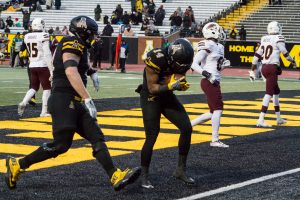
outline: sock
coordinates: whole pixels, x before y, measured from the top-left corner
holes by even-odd
[[[222,113],[222,110],[215,110],[212,115],[212,119],[211,117],[212,123],[212,142],[218,141],[219,139],[219,133],[220,121]]]
[[[53,152],[49,151],[45,151],[43,147],[39,147],[39,148],[30,154],[19,160],[20,168],[22,169],[26,169],[30,167],[31,165],[36,163],[41,162],[48,159],[53,157]]]
[[[263,97],[261,112],[259,117],[259,121],[262,122],[264,121],[264,118],[267,111],[268,110],[269,102],[271,98],[272,97],[268,94],[265,94],[264,99]]]
[[[31,98],[35,95],[36,91],[35,90],[31,88],[31,89],[28,90],[26,94],[21,103],[24,105],[27,105]]]
[[[275,95],[273,95],[273,103],[277,119],[280,119],[281,118],[280,111],[279,98],[279,94]]]
[[[94,156],[102,166],[110,178],[111,178],[113,174],[117,169],[114,165],[108,150],[107,148],[103,148],[94,155]]]
[[[51,93],[51,90],[45,90],[43,91],[42,102],[42,109],[41,113],[47,113],[48,111],[47,112],[47,107],[48,99]]]
[[[205,113],[201,115],[195,119],[191,121],[191,125],[194,126],[198,124],[201,124],[211,119],[212,115],[212,113],[208,112],[210,113]]]

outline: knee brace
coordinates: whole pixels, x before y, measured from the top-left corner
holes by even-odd
[[[108,149],[104,141],[99,141],[97,142],[93,144],[92,143],[93,155],[95,158],[95,155],[99,152],[103,150],[107,150],[108,152]]]

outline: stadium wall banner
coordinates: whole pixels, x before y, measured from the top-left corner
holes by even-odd
[[[162,45],[162,37],[149,36],[145,36],[143,37],[139,37],[138,40],[138,64],[143,64],[147,54],[149,51],[155,48],[160,48]]]
[[[252,61],[255,51],[257,43],[256,42],[236,41],[227,41],[225,45],[225,57],[231,61],[232,66],[237,67],[250,67],[252,62]],[[300,68],[300,43],[286,43],[286,47],[290,54],[295,60],[297,64],[297,67]],[[291,64],[281,53],[281,58],[280,63],[281,61],[281,66],[288,69],[292,69],[293,68],[289,65]]]

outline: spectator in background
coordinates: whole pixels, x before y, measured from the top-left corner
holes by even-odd
[[[165,18],[165,11],[162,4],[161,6],[160,4],[160,6],[157,10],[155,14],[155,25],[158,26],[162,26],[164,18]]]
[[[62,35],[62,33],[58,25],[55,29],[56,30],[52,33],[55,35]]]
[[[181,7],[178,7],[176,10],[178,16],[180,16],[181,18],[185,15],[184,14],[181,9]]]
[[[185,29],[189,29],[191,27],[192,21],[188,11],[186,11],[183,18],[183,26]]]
[[[109,18],[106,14],[103,19],[103,24],[108,24],[110,22],[108,20]]]
[[[67,26],[64,26],[62,30],[62,35],[69,35],[69,30]]]
[[[128,37],[133,37],[135,35],[132,29],[131,30],[131,26],[128,26],[125,30],[123,34],[123,36]]]
[[[54,30],[52,26],[51,26],[48,31],[48,32],[51,36],[54,32]]]
[[[17,66],[18,64],[18,62],[16,62],[19,58],[18,56],[21,49],[22,43],[23,43],[23,39],[20,36],[20,32],[17,32],[16,36],[13,39],[11,49],[11,53],[12,51],[11,56],[12,56],[11,61],[11,66],[12,68]],[[23,65],[20,59],[20,64],[23,68]]]
[[[104,36],[111,36],[114,31],[113,27],[111,25],[109,21],[106,26],[104,28],[102,34]]]
[[[92,48],[91,48],[93,52],[93,62],[92,67],[95,69],[99,68],[98,69],[102,70],[101,66],[102,56],[103,42],[101,38],[99,37],[101,36],[97,36],[95,39],[95,41],[92,45]]]
[[[123,7],[122,9],[121,4],[118,4],[115,10],[115,12],[117,16],[118,20],[120,20],[120,19],[123,15]]]
[[[154,15],[155,14],[155,10],[156,6],[153,0],[150,0],[148,6],[148,14],[152,19]]]
[[[23,0],[23,6],[26,7],[31,7],[32,5],[32,0]]]
[[[12,27],[14,24],[13,19],[12,21],[11,16],[8,16],[6,20],[6,24],[10,27]]]
[[[29,22],[30,22],[30,18],[32,10],[33,9],[29,8],[27,9],[23,9],[21,10],[23,15],[23,28],[26,30],[28,30]]]
[[[123,22],[126,26],[127,25],[130,23],[130,15],[126,12],[128,11],[125,11],[123,17]]]
[[[5,30],[4,28],[4,33],[10,33],[10,29],[8,25],[7,24]]]
[[[113,11],[111,17],[111,24],[117,24],[118,20],[117,16],[115,12],[116,11]]]
[[[178,15],[177,11],[176,11],[170,16],[169,20],[171,20],[171,33],[177,31],[180,27],[182,23],[182,19],[181,16]]]
[[[95,21],[100,21],[101,17],[102,10],[100,6],[100,4],[97,4],[96,8],[94,10],[95,17]]]
[[[242,25],[240,30],[239,31],[239,36],[241,41],[246,41],[246,37],[247,33],[244,27],[244,25]]]
[[[22,27],[22,26],[18,18],[15,18],[15,26],[18,27]]]
[[[132,12],[136,11],[136,7],[135,9],[136,4],[136,0],[130,0],[131,2],[131,12]]]
[[[162,48],[168,48],[169,47],[171,43],[169,42],[167,38],[163,38],[163,41]]]
[[[61,0],[55,0],[55,5],[54,3],[56,10],[60,10],[61,4]]]
[[[47,10],[52,9],[52,7],[54,4],[54,0],[46,0],[46,9],[49,9]]]
[[[148,18],[149,16],[149,9],[147,5],[145,5],[142,10],[142,15],[144,15],[144,18]]]
[[[143,23],[142,21],[141,31],[144,31],[148,28],[149,22],[148,18],[144,18]]]
[[[128,55],[129,51],[129,48],[126,42],[124,41],[126,40],[122,40],[121,44],[119,57],[119,61],[121,72],[122,73],[126,73],[126,69],[125,65],[126,63],[126,59]]]
[[[142,10],[139,9],[137,12],[137,17],[138,23],[142,23],[143,21],[143,17]]]
[[[235,40],[236,40],[236,39],[238,32],[235,27],[235,25],[232,25],[231,29],[229,31],[229,38]]]
[[[135,12],[133,12],[130,16],[131,23],[134,25],[139,25],[138,16],[139,15]]]
[[[189,5],[187,10],[191,19],[191,22],[194,23],[195,23],[194,11],[193,10],[191,6],[190,7]]]

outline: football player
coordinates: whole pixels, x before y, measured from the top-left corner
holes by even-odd
[[[116,191],[120,190],[129,184],[134,182],[139,176],[141,171],[139,167],[122,171],[115,166],[112,160],[105,142],[103,133],[100,128],[97,122],[97,111],[92,99],[86,88],[87,78],[86,74],[89,68],[87,49],[91,47],[91,42],[98,31],[98,25],[94,20],[86,16],[79,16],[72,19],[69,26],[69,29],[73,36],[65,36],[59,43],[56,49],[53,62],[54,66],[52,92],[49,101],[49,108],[52,118],[53,142],[43,144],[35,151],[19,160],[10,156],[6,160],[7,171],[5,177],[7,186],[11,189],[15,189],[19,174],[32,165],[57,156],[66,152],[71,146],[75,132],[90,142],[93,150],[93,155],[105,170],[110,179],[111,184]]]
[[[277,125],[285,124],[286,120],[282,119],[280,114],[280,110],[279,99],[280,89],[278,83],[278,75],[281,75],[282,71],[280,65],[280,52],[284,55],[287,60],[291,62],[294,67],[296,64],[293,58],[289,54],[285,46],[285,38],[281,35],[282,29],[280,24],[275,21],[271,21],[267,27],[268,35],[262,37],[260,46],[256,52],[253,58],[252,65],[252,71],[250,71],[250,78],[255,81],[255,76],[254,71],[259,60],[261,59],[263,64],[261,71],[266,80],[266,90],[265,95],[262,102],[262,106],[260,115],[256,125],[258,127],[270,127],[272,126],[264,122],[264,118],[266,113],[268,109],[270,99],[273,97],[273,103],[277,119],[276,118]]]
[[[189,41],[185,39],[177,39],[167,48],[157,48],[148,52],[145,62],[146,66],[144,70],[143,79],[143,84],[137,89],[140,94],[140,101],[142,110],[146,139],[141,152],[141,159],[142,175],[141,186],[148,189],[153,187],[153,186],[149,179],[149,169],[154,145],[158,136],[160,129],[160,125],[161,113],[180,130],[180,136],[178,145],[179,149],[178,166],[173,175],[187,184],[194,184],[194,180],[186,175],[186,166],[187,158],[190,147],[192,129],[189,118],[182,104],[178,100],[173,92],[176,90],[183,91],[187,90],[189,87],[184,75],[180,78],[176,79],[175,74],[185,74],[190,68],[194,53],[193,49]],[[170,80],[167,82],[164,80],[166,79]]]
[[[18,114],[21,118],[25,110],[26,106],[39,89],[41,83],[43,89],[42,102],[42,110],[40,116],[42,117],[46,116],[50,116],[47,110],[47,104],[51,91],[51,81],[53,70],[52,57],[49,45],[49,34],[45,32],[45,24],[42,18],[35,18],[32,22],[32,26],[33,32],[26,34],[24,38],[24,42],[21,50],[27,49],[29,53],[29,58],[30,84],[31,88],[27,92],[25,96],[18,106]]]
[[[202,30],[205,40],[199,42],[198,47],[198,52],[195,56],[191,68],[195,71],[203,75],[204,78],[201,81],[201,87],[205,94],[206,95],[208,104],[210,111],[201,115],[197,118],[191,121],[192,126],[203,123],[209,120],[213,121],[212,122],[212,141],[210,144],[211,147],[221,147],[226,148],[230,146],[225,144],[219,140],[219,133],[220,121],[223,109],[223,103],[220,85],[221,75],[221,71],[225,68],[230,66],[230,61],[224,58],[224,46],[220,42],[226,40],[226,35],[223,30],[218,24],[214,22],[210,22],[205,25]]]

